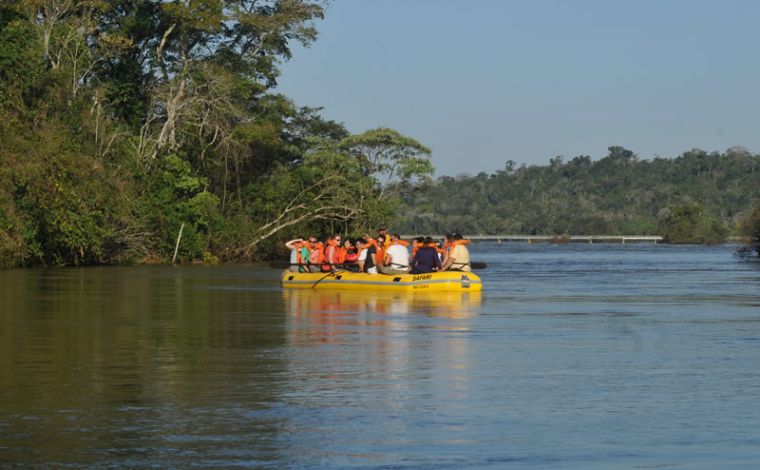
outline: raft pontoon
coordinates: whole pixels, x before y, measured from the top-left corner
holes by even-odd
[[[479,291],[483,288],[480,278],[473,272],[447,271],[423,274],[400,274],[392,275],[359,273],[347,271],[339,271],[331,273],[307,273],[284,271],[281,277],[282,286],[286,288],[315,289],[338,289],[371,291],[376,290],[433,291]]]

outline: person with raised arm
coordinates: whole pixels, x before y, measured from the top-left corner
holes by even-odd
[[[298,238],[286,242],[285,245],[290,251],[289,271],[294,272],[308,272],[308,268],[307,266],[310,254],[310,251],[306,244],[302,238]]]

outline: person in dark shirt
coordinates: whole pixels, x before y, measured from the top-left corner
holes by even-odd
[[[434,243],[431,237],[426,237],[425,240],[424,246],[418,249],[410,264],[412,274],[418,274],[434,272],[436,270],[441,270],[442,265],[437,250],[431,245]]]
[[[367,247],[367,252],[364,258],[358,258],[363,262],[362,266],[363,272],[371,274],[378,274],[376,263],[377,250],[375,244],[368,244],[364,247]]]

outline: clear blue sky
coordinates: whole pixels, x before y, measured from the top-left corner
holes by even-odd
[[[323,116],[342,122],[354,133],[382,126],[396,129],[432,148],[437,175],[502,170],[507,160],[530,164],[547,164],[551,157],[589,155],[596,160],[606,155],[608,146],[619,145],[635,151],[641,158],[671,157],[695,147],[718,152],[737,145],[756,153],[760,148],[760,1],[716,0],[335,0],[327,6],[326,19],[316,24],[321,36],[309,49],[295,48],[293,60],[283,64],[279,90],[290,97],[300,106],[324,106]]]

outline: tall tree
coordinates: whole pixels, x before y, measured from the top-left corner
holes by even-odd
[[[384,128],[376,128],[357,135],[345,138],[340,145],[360,160],[364,173],[377,179],[380,184],[380,191],[377,197],[381,200],[393,192],[397,183],[407,183],[415,179],[425,180],[431,176],[434,170],[431,161],[431,150],[413,138],[405,136],[392,129]]]

